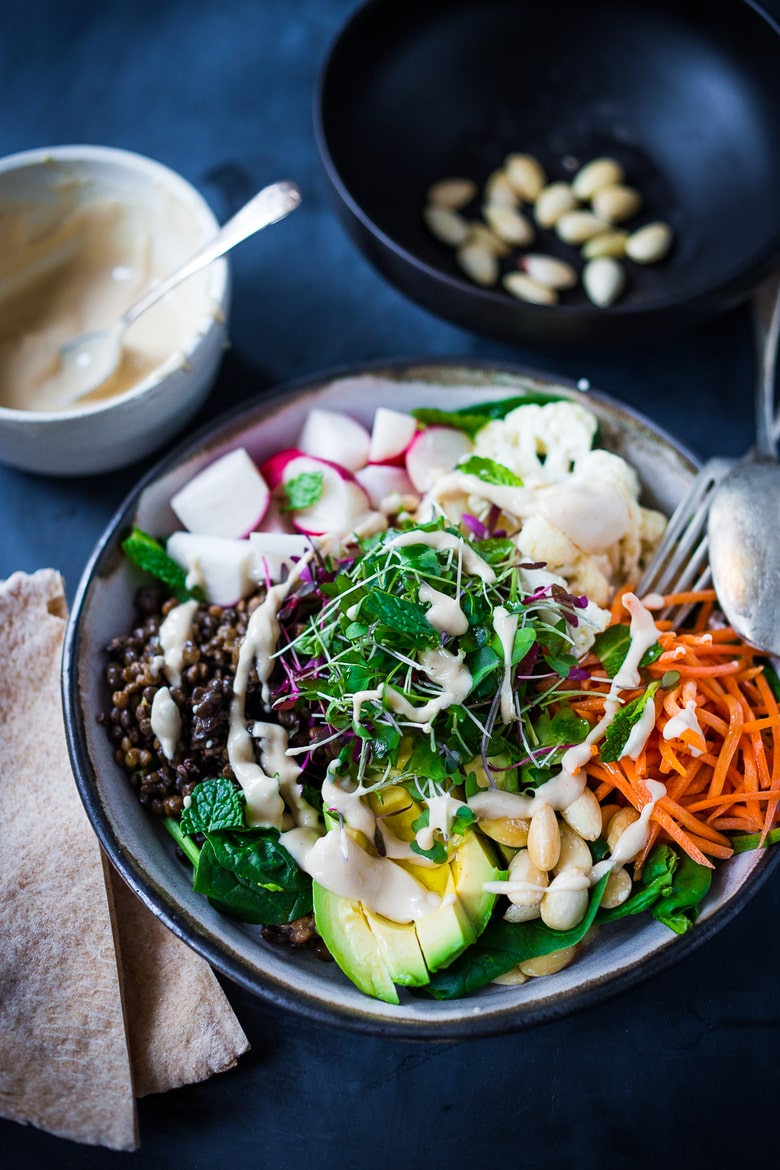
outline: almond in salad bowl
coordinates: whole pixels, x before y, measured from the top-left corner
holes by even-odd
[[[738,910],[776,866],[775,852],[754,847],[775,829],[770,799],[746,796],[727,733],[729,703],[774,727],[773,668],[724,632],[711,597],[700,598],[692,628],[680,633],[654,618],[655,601],[632,590],[695,468],[689,452],[645,418],[599,393],[527,371],[479,365],[396,363],[311,379],[250,403],[186,443],[145,478],[105,533],[82,580],[68,632],[64,671],[71,755],[84,803],[110,860],[158,917],[224,974],[263,998],[309,1017],[365,1032],[429,1039],[500,1033],[562,1016],[645,979],[702,943]],[[771,734],[753,764],[771,775]]]

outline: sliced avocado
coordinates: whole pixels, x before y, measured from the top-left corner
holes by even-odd
[[[496,895],[483,890],[484,883],[499,880],[504,877],[504,871],[497,866],[491,843],[472,829],[466,832],[460,840],[454,852],[451,865],[455,889],[478,936],[483,932],[489,920],[496,901]]]
[[[400,1003],[398,993],[381,952],[379,944],[367,921],[362,903],[330,892],[315,881],[313,887],[313,905],[316,927],[332,956],[345,975],[364,993],[392,1004]]]
[[[375,937],[391,978],[396,983],[403,986],[422,986],[429,982],[429,972],[424,959],[413,923],[398,923],[376,914],[364,906],[365,918]]]
[[[414,924],[421,949],[429,971],[433,972],[453,961],[459,954],[475,941],[476,933],[467,913],[456,892],[450,865],[428,868],[408,864],[407,869],[431,890],[440,894],[442,901],[438,909],[418,920]]]

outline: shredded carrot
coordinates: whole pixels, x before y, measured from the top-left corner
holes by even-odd
[[[633,865],[637,875],[657,841],[670,840],[701,865],[709,866],[734,854],[730,834],[737,832],[761,833],[761,841],[780,824],[780,706],[767,679],[762,654],[742,641],[731,627],[710,624],[717,599],[713,590],[665,595],[662,607],[694,606],[687,628],[677,632],[672,621],[656,621],[662,653],[647,669],[651,677],[663,682],[656,698],[656,722],[634,759],[624,756],[615,761],[603,761],[597,752],[585,768],[589,785],[601,805],[628,805],[641,814],[645,808],[646,833]],[[593,726],[603,717],[611,680],[595,673],[580,697],[572,701],[573,709]],[[622,590],[612,602],[611,622],[628,625]],[[666,794],[652,802],[650,782],[661,780]],[[641,689],[621,694],[624,704],[642,693]]]

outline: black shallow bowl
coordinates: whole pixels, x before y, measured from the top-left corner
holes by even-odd
[[[505,340],[580,346],[643,341],[687,327],[740,304],[780,260],[780,30],[765,13],[743,0],[607,0],[594,5],[577,0],[370,0],[347,23],[329,52],[321,76],[315,115],[318,143],[338,211],[352,237],[378,270],[412,300],[461,326]],[[651,266],[631,266],[629,290],[611,309],[596,309],[580,291],[566,295],[566,304],[544,307],[520,303],[503,290],[481,289],[460,273],[451,250],[430,237],[420,215],[429,184],[454,173],[482,181],[514,150],[539,156],[552,179],[572,177],[561,165],[566,156],[581,162],[605,154],[618,157],[645,200],[637,222],[665,218],[675,230],[676,244],[666,260]],[[573,248],[545,242],[544,250],[572,256]]]

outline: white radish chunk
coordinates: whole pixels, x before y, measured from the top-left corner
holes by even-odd
[[[381,510],[382,503],[394,497],[399,497],[405,500],[411,498],[415,503],[419,501],[419,497],[405,469],[391,464],[371,463],[355,472],[355,479],[367,494],[371,506]]]
[[[325,533],[346,534],[354,525],[355,521],[369,510],[368,495],[347,470],[333,463],[307,456],[301,456],[288,462],[284,470],[282,483],[286,488],[290,488],[293,481],[304,475],[320,477],[320,493],[311,504],[291,511],[292,522],[298,531],[312,535],[321,535]]]
[[[277,582],[281,580],[283,570],[291,568],[293,563],[301,559],[312,547],[309,537],[301,533],[269,532],[252,532],[248,538],[252,554],[252,574],[258,583],[265,584],[267,580]]]
[[[336,464],[353,472],[367,463],[369,455],[370,436],[366,427],[351,416],[343,412],[314,408],[309,412],[298,439],[298,448],[304,454]]]
[[[403,458],[415,434],[417,427],[415,419],[410,415],[384,407],[380,407],[376,410],[372,427],[368,455],[368,463],[386,463]]]
[[[406,469],[414,487],[420,494],[428,491],[440,475],[452,471],[460,460],[473,449],[472,441],[464,432],[456,428],[444,426],[432,426],[418,432],[409,447],[405,456]]]
[[[202,588],[208,601],[221,606],[231,606],[255,590],[257,583],[252,572],[252,550],[249,540],[186,532],[171,533],[166,544],[166,551],[187,573],[188,585]]]
[[[213,462],[198,473],[171,498],[171,507],[184,528],[193,533],[235,538],[244,536],[257,527],[265,516],[270,501],[270,488],[257,466],[244,448],[237,448]]]

